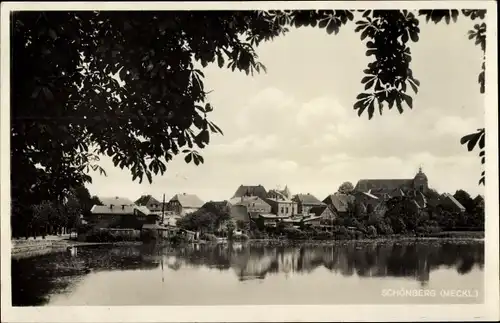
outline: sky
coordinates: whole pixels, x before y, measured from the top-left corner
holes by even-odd
[[[429,180],[429,186],[441,192],[453,193],[458,189],[465,189],[473,196],[484,193],[484,187],[477,185],[482,168],[476,152],[470,152],[459,143],[462,136],[484,126],[485,97],[480,94],[477,79],[480,70],[482,54],[480,48],[467,38],[467,31],[472,28],[473,22],[460,15],[458,22],[449,26],[421,23],[420,41],[411,45],[413,74],[421,83],[418,94],[413,95],[413,110],[408,109],[401,115],[395,108],[369,120],[366,114],[359,117],[353,107],[357,94],[363,91],[361,81],[364,69],[371,59],[365,56],[365,45],[354,31],[354,22],[344,26],[338,35],[328,35],[324,30],[313,28],[292,29],[288,34],[257,47],[258,58],[267,68],[267,73],[252,76],[211,65],[204,69],[206,88],[210,90],[209,100],[214,108],[210,118],[224,131],[224,136],[212,135],[210,145],[201,151],[205,161],[201,166],[186,164],[181,154],[168,164],[166,174],[153,177],[153,184],[133,182],[130,171],[115,168],[109,158],[102,157],[100,164],[107,171],[107,178],[92,171],[93,183],[87,186],[91,194],[105,197],[120,196],[135,200],[148,193],[161,200],[164,193],[167,201],[177,193],[197,194],[204,201],[230,199],[239,185],[262,185],[269,190],[287,185],[292,193],[310,193],[321,199],[336,191],[342,182],[349,181],[354,184],[361,179],[379,179],[413,178],[421,165]]]

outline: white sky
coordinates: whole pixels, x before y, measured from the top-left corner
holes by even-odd
[[[110,158],[103,157],[101,164],[107,171],[107,178],[92,172],[93,183],[88,185],[91,194],[101,196],[123,196],[135,200],[143,194],[151,194],[160,200],[165,192],[167,200],[177,193],[195,193],[204,201],[229,199],[240,184],[251,185],[263,184],[267,189],[288,185],[293,193],[311,193],[322,199],[328,194],[335,192],[342,182],[351,181],[354,185],[361,178],[413,178],[421,163],[431,186],[441,192],[454,192],[458,189],[465,189],[473,195],[484,194],[484,187],[478,185],[481,167],[477,153],[470,153],[458,142],[462,136],[484,126],[484,96],[480,95],[477,79],[480,68],[482,53],[466,35],[474,23],[460,15],[458,23],[447,26],[421,23],[420,42],[411,45],[413,75],[422,82],[419,92],[414,98],[414,108],[400,115],[395,108],[381,116],[377,114],[370,122],[366,115],[359,118],[352,108],[356,95],[364,89],[360,82],[367,64],[372,59],[365,56],[365,46],[354,32],[354,23],[344,27],[337,36],[329,35],[323,30],[312,28],[294,29],[287,35],[260,46],[257,51],[269,73],[252,76],[211,65],[204,70],[206,89],[213,90],[209,98],[215,109],[210,118],[224,131],[225,136],[212,136],[210,145],[202,151],[205,161],[204,165],[185,164],[182,154],[169,164],[166,175],[153,177],[153,184],[133,182],[130,171],[114,168]]]

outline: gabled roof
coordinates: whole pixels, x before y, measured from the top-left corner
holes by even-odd
[[[354,202],[355,198],[353,195],[341,194],[331,194],[322,201],[328,205],[332,205],[337,212],[346,212],[348,211],[348,207],[350,202]]]
[[[324,203],[319,200],[314,196],[310,194],[296,194],[293,198],[292,200],[303,204],[310,205],[325,205],[325,203]]]
[[[238,198],[231,199],[231,204],[234,205],[240,205],[249,206],[255,204],[267,207],[271,207],[270,206],[266,201],[261,198],[257,196],[252,196],[248,197]]]
[[[427,199],[422,192],[417,192],[416,196],[415,197],[415,201],[418,203],[419,207],[423,208],[426,207],[428,202]]]
[[[267,192],[265,188],[261,185],[253,186],[244,185],[240,185],[233,196],[233,198],[237,197],[248,196],[257,196],[263,199],[267,198]]]
[[[204,202],[197,196],[193,194],[189,194],[184,193],[180,194],[176,194],[169,202],[178,201],[179,203],[182,207],[193,208],[201,208],[204,204]]]
[[[284,195],[285,194],[277,190],[270,190],[267,195],[269,196],[273,196],[275,195],[284,200],[288,200],[288,198]]]
[[[325,206],[317,206],[312,208],[311,208],[309,212],[313,214],[317,217],[321,217],[326,214],[334,215],[333,214],[329,207]]]
[[[134,201],[133,203],[130,199],[124,197],[120,197],[116,196],[118,197],[99,197],[99,199],[102,203],[104,206],[115,205],[115,206],[120,205],[118,206],[125,205],[134,205]]]
[[[444,193],[443,196],[453,202],[459,209],[464,210],[465,210],[465,207],[452,195],[448,193]]]
[[[151,195],[142,195],[135,203],[136,205],[140,205],[145,206],[149,204],[154,204],[161,205],[161,203]]]
[[[138,211],[144,214],[144,215],[148,215],[152,214],[150,210],[145,206],[135,206],[134,208]]]

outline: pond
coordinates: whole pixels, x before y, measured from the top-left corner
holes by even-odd
[[[12,259],[12,301],[14,306],[73,305],[125,306],[131,305],[231,305],[332,304],[433,304],[482,303],[484,299],[484,242],[472,240],[431,240],[417,241],[338,242],[332,245],[316,245],[300,244],[284,246],[256,243],[224,245],[191,245],[180,247],[162,247],[153,245],[80,247],[75,250],[23,259]]]

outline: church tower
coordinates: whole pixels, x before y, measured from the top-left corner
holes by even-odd
[[[428,179],[424,172],[423,174],[422,167],[419,167],[419,171],[418,172],[415,176],[413,181],[414,189],[415,190],[424,193],[424,194],[427,193],[428,187]]]

